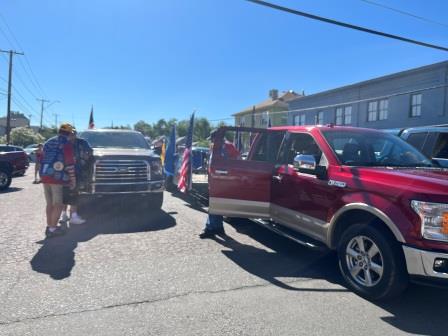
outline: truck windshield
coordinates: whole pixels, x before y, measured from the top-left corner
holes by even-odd
[[[433,167],[431,161],[415,148],[396,136],[384,133],[377,132],[373,133],[367,132],[333,131],[323,131],[322,133],[342,164],[350,166],[367,166],[410,167]]]
[[[147,142],[141,134],[132,132],[97,132],[87,131],[82,133],[78,136],[88,141],[91,146],[95,148],[126,148],[139,149],[137,148],[149,149],[149,146]]]

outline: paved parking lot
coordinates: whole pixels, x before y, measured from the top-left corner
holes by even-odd
[[[33,185],[30,173],[24,177],[14,179],[11,190],[0,195],[0,335],[287,335],[307,334],[318,335],[448,335],[448,291],[414,285],[398,300],[387,303],[371,303],[353,294],[343,286],[334,254],[327,252],[314,252],[270,233],[250,222],[240,221],[226,224],[227,237],[201,241],[197,237],[206,218],[206,211],[191,200],[166,193],[162,212],[152,216],[139,206],[120,200],[104,200],[87,204],[82,213],[88,220],[87,225],[70,228],[66,236],[44,241],[45,218],[42,185]]]

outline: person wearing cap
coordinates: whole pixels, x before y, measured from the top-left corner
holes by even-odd
[[[216,235],[224,235],[225,233],[223,223],[223,216],[219,215],[209,214],[205,226],[204,230],[199,234],[199,238],[203,239],[212,238]],[[240,153],[231,142],[227,141],[224,136],[222,147],[220,153],[221,156],[228,159],[241,159]],[[210,134],[209,138],[211,142],[210,151],[210,157],[209,162],[211,163],[212,159],[213,151],[214,144],[217,139],[217,131],[215,128]],[[209,166],[209,174],[210,172],[210,164]]]
[[[90,164],[93,157],[93,150],[87,141],[77,136],[77,132],[75,128],[73,128],[73,133],[69,135],[69,140],[73,145],[75,161],[76,188],[71,189],[67,186],[64,186],[63,191],[63,199],[65,207],[62,212],[62,216],[60,222],[64,223],[69,222],[70,225],[77,225],[84,224],[86,221],[78,215],[78,210],[79,190],[85,189],[87,184],[90,170]],[[68,204],[70,207],[70,217],[67,213]]]
[[[45,233],[47,238],[63,235],[65,232],[58,224],[59,218],[64,207],[63,200],[63,187],[68,186],[72,189],[76,187],[75,165],[75,161],[73,145],[69,142],[69,137],[73,132],[73,128],[70,124],[66,123],[60,126],[57,136],[49,139],[44,145],[41,165],[40,170],[40,174],[43,185],[46,203],[46,209],[47,227]]]

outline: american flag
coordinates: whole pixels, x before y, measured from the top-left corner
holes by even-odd
[[[93,105],[91,108],[89,122],[88,129],[94,129],[95,127],[93,115]]]
[[[182,192],[186,193],[184,192],[191,190],[192,184],[192,146],[193,138],[194,116],[194,112],[191,117],[187,136],[186,141],[186,146],[183,155],[182,163],[178,185],[178,189]]]

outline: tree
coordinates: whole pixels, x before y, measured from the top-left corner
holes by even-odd
[[[114,126],[104,127],[104,129],[115,129],[130,130],[132,129],[130,125],[129,124],[127,125],[120,125]]]
[[[57,132],[55,128],[51,128],[47,127],[44,126],[39,132],[40,135],[46,140],[57,135]]]
[[[158,137],[164,135],[168,135],[170,131],[168,125],[168,124],[165,119],[161,118],[156,124],[153,125],[154,132],[155,137]]]
[[[17,127],[19,128],[14,128],[11,132],[11,142],[12,144],[24,147],[29,145],[32,144],[44,142],[45,138],[42,135],[35,132],[30,128],[24,127]]]
[[[205,118],[202,117],[195,120],[194,135],[199,139],[205,139],[210,135],[211,127],[209,121]]]
[[[142,120],[139,120],[134,126],[134,130],[141,132],[142,134],[151,138],[155,137],[154,136],[154,131],[152,125],[149,124]]]

